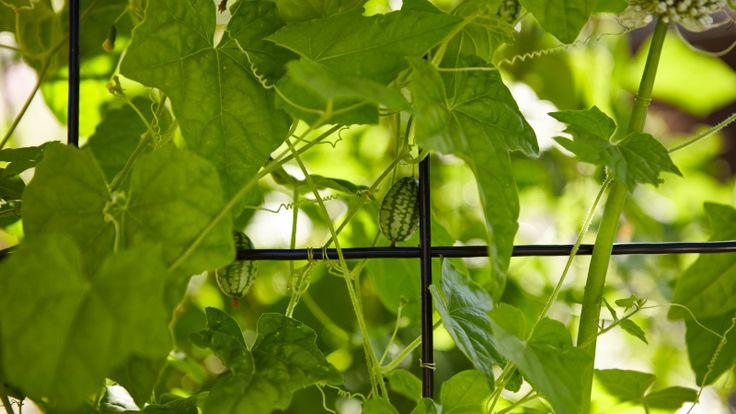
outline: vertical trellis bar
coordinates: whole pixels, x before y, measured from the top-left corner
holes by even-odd
[[[69,56],[68,103],[68,117],[67,121],[68,127],[68,133],[67,142],[69,145],[78,146],[79,132],[79,98],[80,76],[80,52],[79,48],[80,28],[80,0],[70,0],[69,5]]]
[[[431,229],[430,184],[430,174],[429,155],[419,163],[420,225],[420,251],[421,273],[421,323],[422,353],[421,357],[422,369],[423,397],[432,398],[434,394],[434,379],[433,364],[434,360],[433,349],[433,339],[432,300],[429,288],[432,282]]]

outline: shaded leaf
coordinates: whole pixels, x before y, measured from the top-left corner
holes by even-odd
[[[596,379],[610,394],[622,401],[630,401],[639,402],[644,396],[646,392],[656,379],[655,375],[638,371],[615,369],[608,369],[606,370],[595,370]]]
[[[172,265],[186,251],[191,248],[193,242],[224,208],[225,204],[221,192],[217,173],[210,163],[191,153],[171,147],[166,147],[140,157],[131,174],[127,199],[122,207],[123,243],[130,244],[142,239],[162,245],[165,263]],[[234,257],[231,220],[229,215],[219,221],[204,238],[202,242],[178,268],[182,273],[189,275],[230,264]]]
[[[510,23],[499,15],[499,7],[502,2],[497,0],[491,1],[482,0],[478,1],[465,1],[452,11],[453,15],[471,20],[447,47],[447,56],[457,56],[461,54],[475,55],[487,62],[491,61],[495,52],[501,45],[513,43],[516,32]]]
[[[337,75],[365,78],[384,85],[393,80],[400,71],[407,67],[406,57],[421,57],[444,38],[461,20],[453,16],[414,10],[402,10],[391,13],[367,17],[357,12],[353,12],[330,17],[287,25],[267,38],[313,62],[320,63]]]
[[[48,143],[41,144],[43,145],[18,148],[7,148],[0,150],[0,161],[8,162],[2,175],[7,176],[17,175],[26,170],[35,167],[43,158],[44,150]]]
[[[620,322],[620,327],[626,332],[635,337],[648,344],[645,333],[635,322],[630,319],[625,319]]]
[[[440,392],[440,400],[443,408],[442,412],[446,414],[482,414],[486,412],[484,404],[491,392],[491,390],[482,372],[475,370],[465,370],[454,375],[443,383]]]
[[[711,318],[725,314],[731,314],[736,308],[736,303],[733,299],[736,295],[736,254],[719,254],[717,255],[701,255],[678,279],[675,286],[672,301],[686,307],[698,318]],[[706,214],[711,222],[712,234],[710,241],[736,239],[736,209],[730,206],[711,203],[705,203]],[[690,318],[689,312],[677,307],[671,307],[668,316],[672,319]]]
[[[132,353],[154,357],[168,354],[170,345],[167,327],[169,316],[163,305],[163,290],[167,272],[159,257],[160,251],[147,244],[107,257],[97,272],[89,272],[83,267],[82,253],[73,238],[56,234],[48,234],[29,239],[6,261],[2,263],[0,283],[0,319],[4,373],[10,382],[17,385],[32,399],[47,398],[60,408],[73,408],[84,401],[103,384],[110,371]]]
[[[689,360],[692,368],[696,375],[696,384],[701,385],[713,384],[721,375],[736,364],[736,329],[731,329],[733,325],[733,318],[736,314],[732,313],[717,317],[704,319],[698,319],[700,323],[721,335],[731,328],[727,335],[725,344],[721,347],[721,338],[704,329],[691,319],[686,321],[686,341]],[[712,361],[719,346],[721,349],[714,361]]]
[[[670,387],[647,394],[644,398],[644,402],[647,407],[670,410],[675,410],[680,408],[684,403],[697,401],[698,393],[696,390],[684,387],[674,386],[675,387]]]
[[[351,11],[361,8],[366,0],[275,0],[281,17],[287,22],[297,22],[322,18]]]
[[[592,367],[593,361],[585,352],[572,346],[569,332],[560,322],[545,318],[540,322],[531,338],[526,341],[515,332],[510,321],[524,320],[520,310],[509,305],[501,304],[490,312],[493,335],[498,351],[517,366],[529,383],[550,402],[556,413],[580,414],[581,404],[582,374]]]
[[[629,189],[633,189],[637,183],[647,183],[658,185],[662,180],[658,177],[664,170],[681,176],[679,169],[673,164],[668,152],[661,143],[647,133],[631,133],[615,144],[611,139],[616,128],[614,121],[594,106],[586,110],[577,110],[554,112],[548,115],[568,125],[566,132],[573,136],[572,140],[560,137],[554,138],[558,143],[576,155],[580,161],[607,167],[616,179],[626,184]]]
[[[132,108],[125,106],[105,111],[102,121],[97,125],[94,132],[90,137],[85,146],[92,151],[108,181],[112,180],[117,173],[122,169],[126,162],[137,146],[142,136],[146,131],[146,127]],[[164,132],[170,123],[170,115],[165,111],[158,121],[158,128]],[[132,102],[140,109],[144,109],[150,107],[150,100],[136,97]],[[149,153],[153,148],[153,142],[144,150]]]
[[[487,292],[466,276],[456,271],[449,262],[445,260],[442,265],[441,293],[435,284],[429,287],[436,307],[440,314],[445,327],[458,347],[474,366],[484,374],[488,384],[493,384],[494,377],[492,368],[493,364],[501,365],[505,362],[496,349],[495,341],[490,331],[491,322],[487,314],[493,307],[493,300]]]
[[[312,329],[295,320],[279,314],[266,313],[261,316],[258,323],[258,337],[251,351],[246,348],[239,328],[234,320],[221,311],[214,308],[207,308],[208,328],[195,337],[198,342],[209,345],[232,371],[219,378],[212,388],[206,402],[206,413],[219,413],[246,412],[256,414],[267,414],[276,409],[284,409],[289,406],[293,393],[299,389],[317,383],[342,383],[341,374],[327,362],[315,343],[316,335]]]
[[[411,88],[415,114],[416,135],[418,144],[424,148],[454,154],[463,159],[475,175],[488,233],[489,256],[493,265],[494,274],[492,292],[495,297],[499,297],[503,289],[515,235],[518,228],[517,220],[519,212],[518,194],[512,174],[508,150],[519,150],[528,155],[537,154],[538,148],[534,132],[522,116],[512,96],[501,80],[499,73],[492,68],[488,71],[456,72],[442,78],[430,64],[421,60],[411,60],[413,71]],[[486,67],[484,62],[476,57],[465,56],[457,63],[462,66]]]
[[[595,6],[595,2],[584,0],[519,0],[525,9],[532,13],[543,28],[562,42],[565,43],[571,43],[575,41],[579,33],[588,20]]]
[[[386,375],[391,391],[395,392],[413,401],[419,401],[422,397],[422,381],[410,372],[404,369],[397,369],[390,372]]]
[[[27,186],[23,195],[23,219],[24,231],[29,240],[46,234],[58,232],[71,235],[85,254],[84,259],[87,265],[95,269],[112,250],[114,235],[113,225],[105,221],[103,211],[111,200],[103,174],[89,150],[81,150],[58,143],[51,143],[46,146],[43,161],[38,164],[33,178]]]
[[[289,62],[287,76],[279,81],[278,86],[281,93],[289,98],[287,102],[281,97],[279,104],[294,116],[310,122],[328,120],[320,112],[331,110],[333,114],[329,119],[333,123],[351,124],[378,123],[378,104],[393,109],[408,110],[409,106],[407,102],[398,90],[390,88],[372,80],[348,75],[342,75],[332,71],[324,65],[305,59]]]
[[[380,398],[373,398],[364,402],[362,406],[362,414],[398,414],[398,411],[388,400]]]
[[[214,164],[220,176],[225,198],[229,199],[253,176],[286,136],[290,121],[284,113],[275,109],[273,92],[264,88],[251,70],[248,58],[239,47],[244,48],[262,75],[276,76],[285,56],[262,38],[271,33],[283,24],[277,16],[275,5],[267,1],[253,1],[239,2],[228,25],[228,29],[218,45],[214,45],[215,17],[215,3],[210,1],[184,2],[176,0],[148,2],[145,20],[134,30],[133,40],[121,65],[121,73],[146,85],[161,89],[170,97],[173,109],[188,147]],[[242,200],[232,212],[236,216],[244,204]]]

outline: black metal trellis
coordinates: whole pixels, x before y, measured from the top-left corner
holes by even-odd
[[[420,163],[420,247],[356,248],[346,248],[341,250],[346,259],[394,258],[419,258],[421,263],[422,315],[422,364],[423,396],[432,398],[434,392],[433,369],[433,345],[432,302],[428,287],[431,283],[431,257],[487,257],[487,246],[431,246],[429,157]],[[69,0],[69,68],[68,123],[68,145],[78,146],[79,128],[79,113],[80,55],[79,44],[80,22],[80,0]],[[612,254],[617,255],[648,254],[725,253],[736,252],[736,241],[714,241],[710,242],[640,243],[614,244]],[[325,249],[321,250],[303,249],[284,250],[280,249],[239,250],[236,257],[241,260],[305,260],[311,257],[315,259],[337,259],[336,249]],[[514,246],[513,257],[531,256],[569,256],[574,245],[566,244],[552,245],[524,245]],[[591,255],[593,250],[593,245],[586,244],[579,247],[577,255]],[[0,259],[8,255],[12,249],[0,250]]]

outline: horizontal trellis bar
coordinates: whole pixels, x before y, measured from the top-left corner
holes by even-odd
[[[615,244],[612,253],[616,255],[649,254],[718,253],[736,252],[736,240],[730,241],[694,242],[646,243],[627,243]],[[324,259],[324,249],[259,249],[239,251],[237,256],[239,260],[307,260],[310,256],[314,259]],[[345,259],[390,258],[420,258],[420,247],[376,247],[374,248],[342,248]],[[569,256],[573,245],[568,243],[558,245],[514,245],[513,256],[518,257],[543,256]],[[431,251],[432,257],[488,257],[487,245],[476,246],[432,246]],[[591,255],[593,250],[593,244],[584,244],[579,247],[577,255]],[[327,259],[337,259],[336,249],[326,249]]]
[[[612,254],[617,255],[652,254],[674,254],[697,253],[703,254],[726,253],[736,253],[736,240],[728,241],[692,242],[636,243],[623,243],[614,245]],[[343,254],[346,259],[359,259],[382,258],[388,259],[405,258],[420,258],[420,251],[419,247],[376,247],[374,248],[343,248]],[[239,260],[308,260],[310,249],[255,249],[239,251],[237,256]],[[551,244],[549,245],[520,245],[514,246],[513,253],[514,257],[555,256],[569,256],[573,244]],[[487,247],[483,245],[475,246],[432,246],[431,251],[433,257],[453,257],[458,258],[487,257]],[[581,244],[577,255],[591,255],[593,250],[593,244]],[[312,257],[319,260],[324,258],[323,249],[312,249]],[[337,255],[335,249],[327,249],[327,258],[337,260]],[[0,251],[0,260],[12,253],[13,248],[8,248]]]

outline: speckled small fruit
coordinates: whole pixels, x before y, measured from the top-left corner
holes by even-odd
[[[397,241],[402,241],[408,239],[414,232],[419,224],[419,181],[409,176],[398,180],[388,191],[382,203],[379,214],[379,224],[382,232],[389,239],[394,246]]]
[[[239,304],[239,298],[245,296],[255,281],[257,267],[255,261],[241,260],[237,260],[225,267],[215,271],[216,281],[221,291],[233,299],[233,305],[237,307]],[[233,236],[235,243],[236,251],[254,249],[252,242],[243,232],[238,231],[234,231]]]

